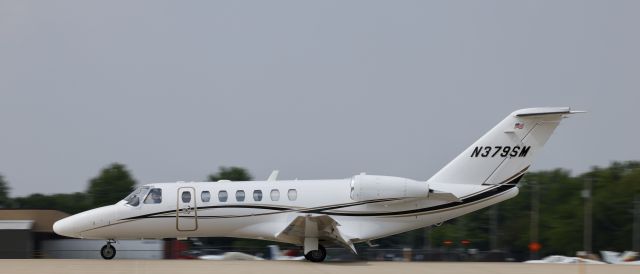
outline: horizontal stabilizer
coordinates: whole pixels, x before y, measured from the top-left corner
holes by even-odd
[[[431,200],[435,200],[449,202],[461,202],[460,198],[454,194],[450,192],[431,189],[429,189],[427,199]],[[379,203],[386,206],[407,203],[412,203],[416,201],[423,200],[425,197],[411,197],[410,198],[398,199],[394,199],[389,201],[381,202]]]
[[[573,111],[568,107],[542,107],[540,108],[531,108],[518,110],[513,113],[516,117],[521,117],[540,116],[544,115],[571,114],[584,113],[587,111]]]
[[[461,202],[460,198],[453,194],[448,192],[437,192],[437,191],[429,194],[428,199],[435,200],[437,200],[449,202]]]

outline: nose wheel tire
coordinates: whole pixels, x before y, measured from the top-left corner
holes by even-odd
[[[116,254],[116,248],[109,244],[102,246],[100,253],[103,259],[109,260],[114,258]]]
[[[326,250],[322,245],[318,245],[318,250],[315,250],[311,251],[304,255],[306,259],[312,262],[321,262],[325,260],[326,256]]]

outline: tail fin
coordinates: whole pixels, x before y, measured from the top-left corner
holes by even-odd
[[[559,108],[534,108],[517,110],[509,115],[429,179],[428,182],[486,185],[506,182],[518,177],[526,172],[530,165],[536,152],[541,149],[560,122],[567,114],[578,113],[578,111],[572,111],[567,107]]]

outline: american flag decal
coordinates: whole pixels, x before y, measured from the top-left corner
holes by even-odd
[[[523,129],[524,127],[524,123],[519,123],[519,122],[515,124],[514,128],[517,129]]]

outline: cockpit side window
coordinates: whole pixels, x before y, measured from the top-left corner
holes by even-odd
[[[144,204],[160,204],[162,201],[162,189],[158,188],[154,188],[150,190],[144,201]]]
[[[151,187],[144,186],[136,189],[130,194],[126,197],[123,199],[125,200],[127,205],[133,206],[137,206],[139,205],[142,198],[146,195],[150,188]]]

